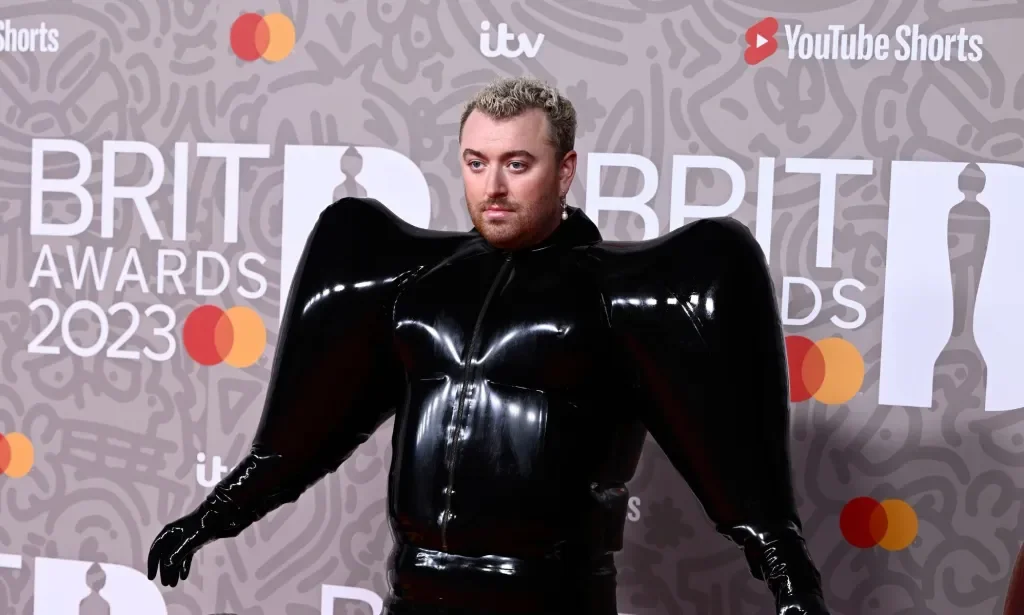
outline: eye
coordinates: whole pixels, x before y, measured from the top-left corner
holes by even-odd
[[[514,161],[509,164],[513,171],[523,171],[527,169],[526,164],[520,161]]]
[[[468,165],[472,169],[477,170],[481,168],[482,166],[482,162],[478,160],[473,160],[468,163]]]

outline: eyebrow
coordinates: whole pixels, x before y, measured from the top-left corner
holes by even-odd
[[[513,150],[503,153],[500,157],[501,159],[520,158],[527,158],[533,160],[537,158],[527,150]],[[463,158],[470,157],[487,158],[484,154],[476,150],[467,147],[462,154]]]

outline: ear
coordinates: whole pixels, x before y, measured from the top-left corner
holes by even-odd
[[[576,171],[578,157],[576,151],[572,150],[564,155],[559,164],[558,175],[559,173],[559,186],[560,194],[567,194],[574,178]]]

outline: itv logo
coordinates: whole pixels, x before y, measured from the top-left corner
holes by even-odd
[[[496,42],[492,48],[491,41],[491,23],[484,20],[481,24],[480,45],[480,51],[485,57],[492,58],[500,57],[515,58],[525,54],[529,58],[536,57],[545,38],[544,33],[538,33],[532,42],[528,35],[523,33],[517,35],[510,33],[506,23],[497,24]],[[517,40],[518,46],[512,50],[507,43]]]

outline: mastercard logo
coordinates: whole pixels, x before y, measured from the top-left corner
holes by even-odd
[[[27,437],[20,433],[0,434],[0,474],[13,478],[20,478],[26,475],[32,467],[34,462],[34,447]]]
[[[266,347],[267,335],[265,326],[260,316],[252,308],[238,306],[225,310],[212,305],[204,305],[193,310],[185,320],[183,331],[183,344],[189,356],[199,364],[210,366],[223,362],[233,367],[243,368],[253,365],[262,355]]]
[[[918,534],[918,517],[910,505],[900,499],[889,499],[879,502],[869,497],[859,497],[847,502],[840,515],[840,529],[847,542],[856,547],[864,549],[879,546],[890,551],[897,551],[908,548]]]
[[[787,336],[785,340],[789,372],[791,402],[802,402],[812,397],[821,403],[830,404],[841,404],[850,400],[860,391],[865,375],[864,361],[858,350],[850,342],[836,337],[823,339],[816,342],[801,336]]]
[[[280,13],[265,15],[254,13],[245,13],[236,19],[231,28],[230,41],[233,52],[241,60],[249,62],[262,58],[270,62],[277,62],[287,57],[294,48],[296,36],[293,22],[286,16]]]

